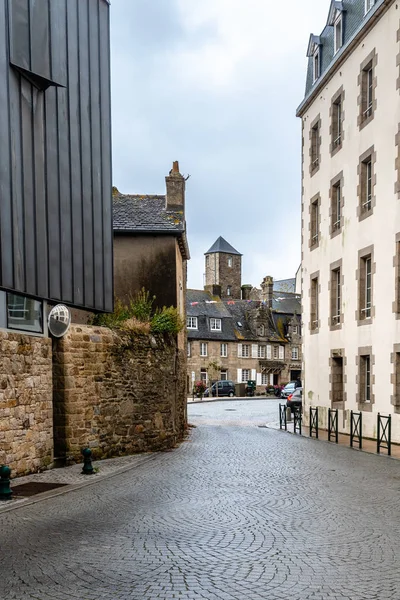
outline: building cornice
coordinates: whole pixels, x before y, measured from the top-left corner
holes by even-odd
[[[356,31],[353,36],[341,49],[337,54],[329,67],[306,96],[297,109],[296,116],[301,118],[321,91],[324,86],[328,83],[344,63],[356,47],[371,30],[377,22],[396,0],[379,0],[371,10],[367,19],[361,23],[360,27]]]

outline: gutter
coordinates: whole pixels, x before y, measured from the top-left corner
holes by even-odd
[[[316,84],[312,88],[297,109],[296,113],[296,117],[302,117],[306,111],[313,102],[324,86],[332,79],[334,75],[347,59],[350,54],[361,41],[370,31],[376,23],[396,0],[378,0],[374,7],[370,11],[368,18],[362,22],[351,38],[341,49],[335,57],[328,68]]]

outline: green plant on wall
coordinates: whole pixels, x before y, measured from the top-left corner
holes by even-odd
[[[91,323],[96,326],[101,326],[108,327],[112,329],[118,328],[128,330],[135,333],[141,333],[146,334],[150,333],[174,336],[178,334],[184,327],[184,323],[176,307],[166,307],[154,310],[153,306],[156,296],[150,297],[150,293],[143,288],[135,296],[130,299],[128,305],[123,304],[117,297],[115,300],[114,312],[110,314],[99,314],[93,317]]]

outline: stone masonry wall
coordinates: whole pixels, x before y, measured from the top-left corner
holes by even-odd
[[[106,457],[169,448],[182,439],[186,425],[186,359],[183,352],[178,352],[175,344],[149,335],[135,335],[125,332],[117,332],[104,328],[85,326],[73,326],[65,337],[54,343],[53,360],[55,439],[55,457],[79,460],[82,447],[91,446],[95,457]]]
[[[29,336],[16,333],[0,332],[0,464],[5,464],[11,467],[13,475],[19,475],[44,469],[52,462],[53,456],[52,367],[52,343],[50,339]]]

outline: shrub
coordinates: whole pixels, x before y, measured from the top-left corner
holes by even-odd
[[[151,299],[149,297],[150,293],[143,288],[136,294],[136,296],[132,298],[131,297],[128,308],[129,316],[133,317],[139,321],[143,322],[147,322],[151,320],[151,316],[153,311],[153,304],[156,298],[154,295]]]
[[[151,329],[152,333],[155,333],[171,335],[176,335],[184,328],[184,324],[183,320],[180,316],[177,309],[174,307],[163,307],[162,311],[158,309],[152,318],[151,323]]]

